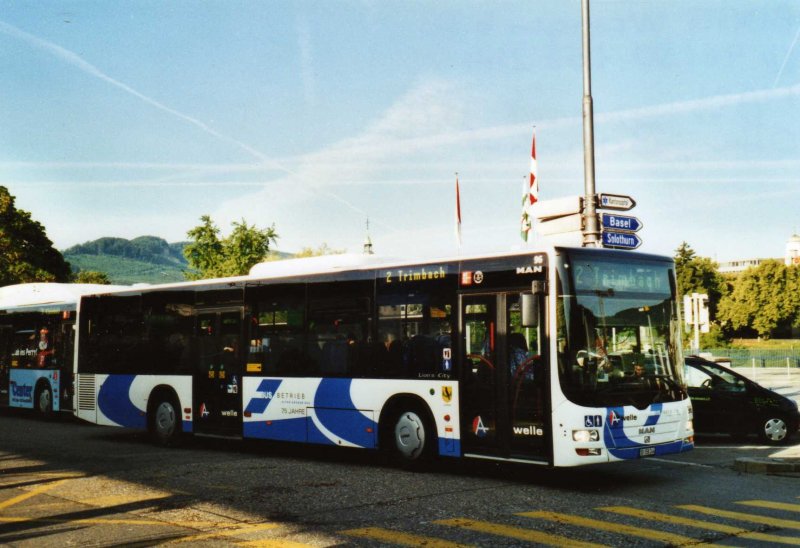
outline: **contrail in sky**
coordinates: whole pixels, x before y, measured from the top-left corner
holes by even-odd
[[[798,27],[798,30],[791,45],[790,46],[786,54],[782,64],[773,84],[773,88],[776,87],[781,77],[785,67],[798,41],[798,38],[800,38],[800,27]]]
[[[211,136],[234,145],[250,154],[265,164],[284,172],[300,180],[305,180],[306,184],[311,184],[297,173],[284,166],[243,142],[218,132],[200,120],[169,107],[145,95],[126,84],[110,76],[75,53],[58,45],[23,31],[0,20],[0,32],[24,41],[57,57],[63,61],[94,77],[104,81],[116,87],[158,109],[193,125]],[[314,186],[316,192],[325,194],[364,216],[368,214],[343,198],[329,191],[320,189]]]

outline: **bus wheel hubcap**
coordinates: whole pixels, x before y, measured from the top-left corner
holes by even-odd
[[[50,403],[51,399],[50,395],[50,391],[46,389],[43,389],[40,395],[39,403],[39,407],[40,411],[44,413],[48,411],[50,407]]]
[[[425,440],[425,432],[424,425],[420,417],[416,414],[412,412],[404,412],[398,419],[395,429],[395,444],[398,451],[402,456],[408,459],[414,459],[419,456],[424,446]]]
[[[156,427],[159,433],[168,435],[172,433],[175,425],[175,416],[173,406],[166,402],[162,402],[157,409],[156,416]]]

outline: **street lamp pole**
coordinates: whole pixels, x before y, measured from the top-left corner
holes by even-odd
[[[583,81],[584,85],[583,106],[584,175],[585,181],[585,193],[583,213],[583,247],[597,247],[600,243],[600,233],[596,211],[595,189],[594,143],[593,130],[593,111],[591,91],[590,25],[589,20],[589,0],[582,0],[583,66]]]

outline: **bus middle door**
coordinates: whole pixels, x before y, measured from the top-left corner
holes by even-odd
[[[196,327],[199,354],[195,367],[193,386],[194,419],[194,431],[198,433],[228,436],[242,436],[242,363],[246,349],[242,346],[243,307],[235,308],[198,311]]]
[[[508,418],[504,384],[504,372],[499,365],[506,357],[499,335],[504,326],[498,326],[498,295],[463,295],[460,300],[461,352],[462,373],[461,404],[461,422],[462,442],[465,453],[499,457],[507,457],[507,432]]]

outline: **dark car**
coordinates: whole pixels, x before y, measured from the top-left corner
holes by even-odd
[[[685,376],[694,412],[694,427],[696,433],[725,433],[735,437],[742,437],[755,433],[763,442],[774,445],[786,444],[792,435],[797,432],[800,421],[800,413],[796,402],[756,383],[727,367],[695,356],[685,358]]]

